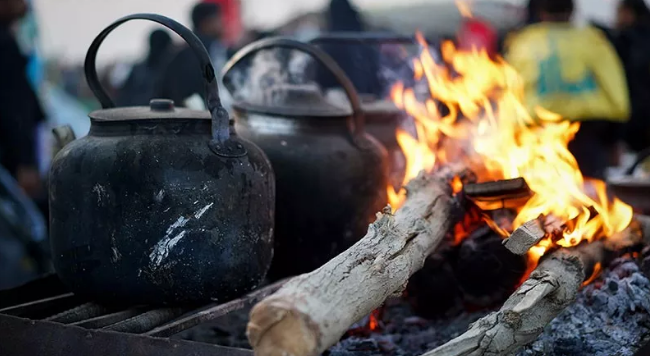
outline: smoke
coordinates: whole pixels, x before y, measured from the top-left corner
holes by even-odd
[[[236,101],[243,101],[251,104],[263,106],[277,106],[285,103],[292,88],[302,85],[315,85],[314,81],[309,79],[307,74],[310,70],[313,61],[307,54],[297,51],[277,48],[260,51],[250,57],[242,59],[228,74],[224,81],[228,83],[228,87]]]
[[[223,80],[236,101],[262,106],[280,106],[286,104],[288,98],[299,90],[316,91],[332,104],[349,109],[349,100],[343,93],[333,78],[323,77],[323,73],[328,74],[324,67],[310,55],[300,51],[281,48],[273,48],[260,51],[239,61]],[[379,65],[368,66],[369,58],[359,58],[353,55],[352,67],[342,66],[357,89],[363,97],[372,97],[372,100],[390,100],[390,91],[396,83],[402,83],[414,89],[419,98],[430,98],[429,88],[426,81],[418,81],[414,79],[413,59],[420,53],[421,48],[415,41],[411,44],[370,44],[350,43],[337,46],[338,51],[355,48]],[[369,78],[373,85],[370,96],[361,89]],[[406,121],[407,130],[415,135],[415,129]],[[439,53],[432,53],[433,58],[440,59]],[[332,79],[335,83],[323,83],[323,79],[328,80]],[[431,51],[435,51],[436,46],[430,46]]]

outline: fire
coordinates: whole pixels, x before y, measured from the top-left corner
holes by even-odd
[[[380,327],[379,319],[380,321],[381,317],[382,310],[380,308],[375,310],[369,315],[368,328],[372,331],[378,331]]]
[[[594,269],[591,275],[588,279],[584,281],[582,285],[584,286],[588,285],[592,282],[597,279],[602,269],[602,266],[600,262],[594,266]]]
[[[579,243],[607,237],[626,228],[632,219],[632,208],[607,194],[605,182],[584,179],[576,161],[567,148],[579,128],[579,123],[571,122],[539,107],[533,117],[523,105],[523,83],[518,73],[501,58],[491,58],[484,50],[460,51],[449,41],[442,44],[439,59],[422,37],[418,36],[422,51],[414,63],[416,85],[413,89],[398,83],[392,88],[391,96],[395,104],[415,119],[413,132],[399,129],[397,139],[407,158],[407,164],[404,184],[416,177],[421,170],[430,171],[448,162],[463,162],[475,172],[480,182],[523,177],[534,194],[523,207],[518,209],[512,229],[541,216],[552,216],[566,223],[562,236],[543,240],[529,252],[529,260],[534,263],[549,249],[557,245],[565,247],[575,246]],[[398,208],[404,202],[404,191],[396,192],[390,186],[388,190],[391,206]],[[424,85],[428,92],[423,98],[417,85]],[[453,181],[453,189],[457,192],[459,182]]]

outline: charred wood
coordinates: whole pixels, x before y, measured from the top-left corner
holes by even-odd
[[[423,268],[415,273],[409,281],[407,288],[405,297],[415,314],[424,318],[431,319],[456,314],[463,309],[462,301],[462,297],[454,271],[454,266],[452,262],[457,256],[457,249],[453,248],[445,251],[437,252],[427,258]]]
[[[515,254],[522,255],[527,253],[529,249],[538,244],[543,238],[549,234],[558,234],[563,228],[558,226],[553,217],[541,218],[527,222],[515,230],[510,237],[504,240],[503,243],[508,250]],[[622,231],[607,238],[605,243],[608,250],[617,251],[639,244],[650,244],[650,217],[642,215],[635,215],[632,221],[628,227]]]
[[[524,205],[533,194],[526,182],[523,178],[514,178],[516,179],[501,180],[497,181],[469,184],[465,185],[463,189],[468,198],[475,202],[482,209],[486,211],[498,209],[519,207]]]
[[[511,355],[524,346],[535,340],[549,322],[573,302],[581,285],[587,276],[591,275],[596,265],[605,259],[605,250],[601,241],[589,244],[585,244],[573,249],[559,249],[544,258],[530,276],[505,303],[499,311],[488,315],[472,325],[467,332],[444,345],[423,355],[426,356],[445,356],[460,355],[467,356],[490,355]]]
[[[498,305],[508,298],[518,285],[527,269],[527,260],[525,256],[514,255],[507,250],[502,243],[503,239],[498,233],[492,231],[489,227],[485,226],[464,240],[459,247],[458,256],[455,262],[455,273],[463,298],[468,305],[479,307],[486,307]]]
[[[502,180],[489,182],[469,184],[464,187],[464,191],[467,196],[471,198],[480,198],[495,197],[499,198],[504,197],[527,195],[532,194],[524,178],[516,178],[514,179]]]

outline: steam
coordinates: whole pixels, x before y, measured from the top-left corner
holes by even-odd
[[[298,86],[315,86],[316,83],[307,79],[307,74],[312,67],[313,60],[308,54],[293,50],[279,49],[263,50],[252,56],[250,61],[243,59],[229,74],[229,79],[234,98],[239,101],[244,101],[252,104],[266,106],[281,105],[285,103],[290,92]]]
[[[317,73],[322,69],[322,65],[308,54],[300,51],[281,48],[273,48],[260,51],[243,59],[231,70],[226,79],[234,99],[256,105],[268,106],[281,105],[285,104],[289,95],[299,89],[306,89],[310,91],[317,91],[332,104],[343,107],[349,107],[349,101],[339,89],[329,90],[325,94],[319,82]],[[349,47],[363,48],[372,50],[363,50],[358,53],[352,52],[351,58],[355,59],[351,74],[353,78],[358,73],[377,75],[378,81],[374,99],[388,99],[392,85],[398,82],[407,83],[413,83],[413,73],[412,60],[421,48],[414,43],[413,45],[395,44],[374,44],[370,45],[356,44],[341,44],[342,48]],[[368,66],[366,56],[375,56],[378,66]],[[423,98],[428,93],[426,85],[421,85]],[[359,53],[364,54],[359,58]],[[440,55],[435,54],[436,59]]]

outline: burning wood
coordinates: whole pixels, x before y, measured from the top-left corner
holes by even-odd
[[[572,303],[580,286],[597,264],[602,262],[605,257],[603,245],[598,242],[584,245],[573,249],[559,249],[543,260],[519,289],[509,298],[498,312],[490,314],[474,323],[467,332],[423,356],[446,356],[510,355],[536,339],[547,324]]]
[[[405,184],[409,182],[408,196],[387,186],[390,204],[398,209],[394,216],[387,211],[381,214],[360,242],[316,271],[293,279],[277,293],[258,304],[252,312],[248,330],[256,355],[316,356],[338,340],[352,324],[379,306],[387,296],[402,289],[410,276],[422,267],[425,259],[453,226],[454,193],[463,190],[482,210],[510,210],[513,216],[506,228],[486,218],[488,224],[504,236],[516,229],[504,246],[519,255],[527,254],[531,275],[508,299],[501,310],[474,324],[467,333],[427,355],[497,355],[508,354],[534,339],[549,322],[573,301],[580,286],[606,255],[605,237],[623,244],[635,235],[628,227],[633,215],[631,207],[609,196],[604,182],[584,179],[568,147],[580,125],[538,107],[533,114],[524,104],[523,87],[517,72],[504,61],[495,61],[485,53],[460,51],[451,43],[442,43],[440,57],[434,55],[423,38],[418,37],[422,48],[420,56],[413,61],[415,84],[410,88],[401,83],[394,86],[391,95],[395,104],[413,118],[413,130],[399,129],[395,135],[406,157]],[[469,186],[456,179],[451,190],[448,183],[455,174],[415,175],[459,162],[473,171],[481,184]],[[419,94],[426,86],[431,97],[423,100]],[[479,249],[466,248],[470,256]],[[610,248],[623,245],[608,242]],[[455,245],[461,245],[457,233]],[[463,234],[461,240],[471,235]]]
[[[525,255],[532,247],[536,245],[546,236],[546,232],[537,219],[525,223],[513,232],[510,237],[503,241],[504,245],[508,250],[517,255]]]
[[[516,178],[512,179],[502,180],[471,184],[464,186],[464,191],[467,197],[472,199],[483,211],[507,208],[517,208],[525,205],[525,204],[532,195],[532,193],[524,178]]]
[[[582,244],[574,248],[561,248],[544,257],[529,277],[505,303],[500,310],[485,317],[474,323],[466,333],[422,356],[483,355],[510,355],[522,347],[534,341],[547,325],[573,301],[579,288],[583,285],[590,283],[597,275],[603,263],[607,263],[612,251],[636,244],[644,240],[650,240],[650,218],[645,216],[636,216],[634,222],[627,228],[608,240]],[[542,240],[548,234],[542,227],[540,221],[537,219],[526,223],[519,227],[504,244],[514,254],[525,254]]]
[[[541,218],[527,222],[514,231],[509,237],[503,241],[505,247],[511,252],[518,255],[523,255],[529,252],[530,249],[537,245],[546,237],[550,234],[561,232],[564,226],[560,227],[553,225],[545,225]],[[608,237],[605,242],[608,248],[612,250],[620,250],[626,247],[644,242],[650,245],[650,217],[642,215],[635,215],[632,221],[627,228]],[[548,226],[554,226],[550,230]]]
[[[316,356],[335,344],[351,325],[379,307],[389,296],[402,291],[406,287],[409,277],[422,267],[427,256],[432,253],[454,225],[459,205],[449,183],[461,170],[449,168],[431,174],[422,174],[407,185],[407,198],[403,206],[393,215],[389,208],[378,214],[378,218],[369,228],[367,235],[352,247],[315,271],[297,277],[291,280],[277,292],[256,305],[251,313],[247,331],[250,342],[257,356],[291,355],[296,356]]]
[[[500,305],[515,289],[521,282],[527,269],[527,256],[512,255],[502,244],[502,238],[499,233],[493,231],[485,225],[485,229],[477,230],[464,240],[458,247],[454,263],[454,271],[457,283],[457,287],[460,291],[465,304],[474,307],[492,307]]]

